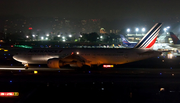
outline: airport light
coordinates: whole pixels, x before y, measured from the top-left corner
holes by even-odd
[[[129,27],[127,30],[128,34],[130,31]]]
[[[9,96],[19,96],[19,92],[0,92],[0,96],[6,97]]]
[[[35,37],[35,35],[31,35],[34,37]]]
[[[45,39],[43,38],[45,37],[41,37],[41,40]]]
[[[46,39],[47,40],[48,40],[47,36]]]
[[[167,28],[162,29],[166,32],[167,30]]]
[[[70,39],[72,36],[73,35],[69,35]]]
[[[60,35],[57,35],[57,37],[60,37]]]
[[[103,37],[104,36],[100,36],[101,40]]]
[[[142,32],[145,32],[145,28],[142,28]]]
[[[82,35],[79,36],[82,37]]]
[[[38,72],[39,71],[34,71],[34,74],[37,74]]]
[[[29,36],[26,36],[26,38],[29,38]]]
[[[136,32],[140,31],[139,30],[139,28],[136,28]]]
[[[170,27],[171,26],[166,27],[169,29]]]
[[[63,42],[65,42],[65,39],[63,39]]]
[[[62,38],[65,39],[64,35]]]
[[[49,34],[46,34],[46,36],[49,36]]]

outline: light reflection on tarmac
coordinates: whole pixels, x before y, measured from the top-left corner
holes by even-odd
[[[0,70],[43,70],[44,71],[49,70],[47,71],[51,70],[49,71],[58,70],[73,70],[75,69],[65,68],[56,69],[48,68],[30,68],[26,69],[22,67],[0,67]]]

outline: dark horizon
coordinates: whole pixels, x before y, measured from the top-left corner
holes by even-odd
[[[1,14],[0,15],[5,15],[18,14],[23,15],[27,17],[55,17],[76,18],[85,18],[114,19],[136,18],[149,18],[147,19],[154,18],[162,18],[178,17],[178,11],[180,7],[179,5],[180,1],[170,0],[172,1],[166,0],[145,0],[147,1],[141,0],[136,1],[128,0],[112,0],[114,1],[106,0],[55,0],[42,0],[44,1],[36,0],[30,0],[32,1],[26,0],[22,0],[24,1],[18,0],[1,0],[0,3],[0,10]]]

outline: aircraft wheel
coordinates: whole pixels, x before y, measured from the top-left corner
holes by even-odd
[[[26,65],[25,69],[27,70],[28,68]]]

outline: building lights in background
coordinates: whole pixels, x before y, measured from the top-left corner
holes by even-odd
[[[128,34],[130,31],[129,27],[127,30]]]
[[[142,28],[142,32],[145,32],[145,28]]]
[[[134,29],[136,30],[137,33],[139,30],[139,28]]]

